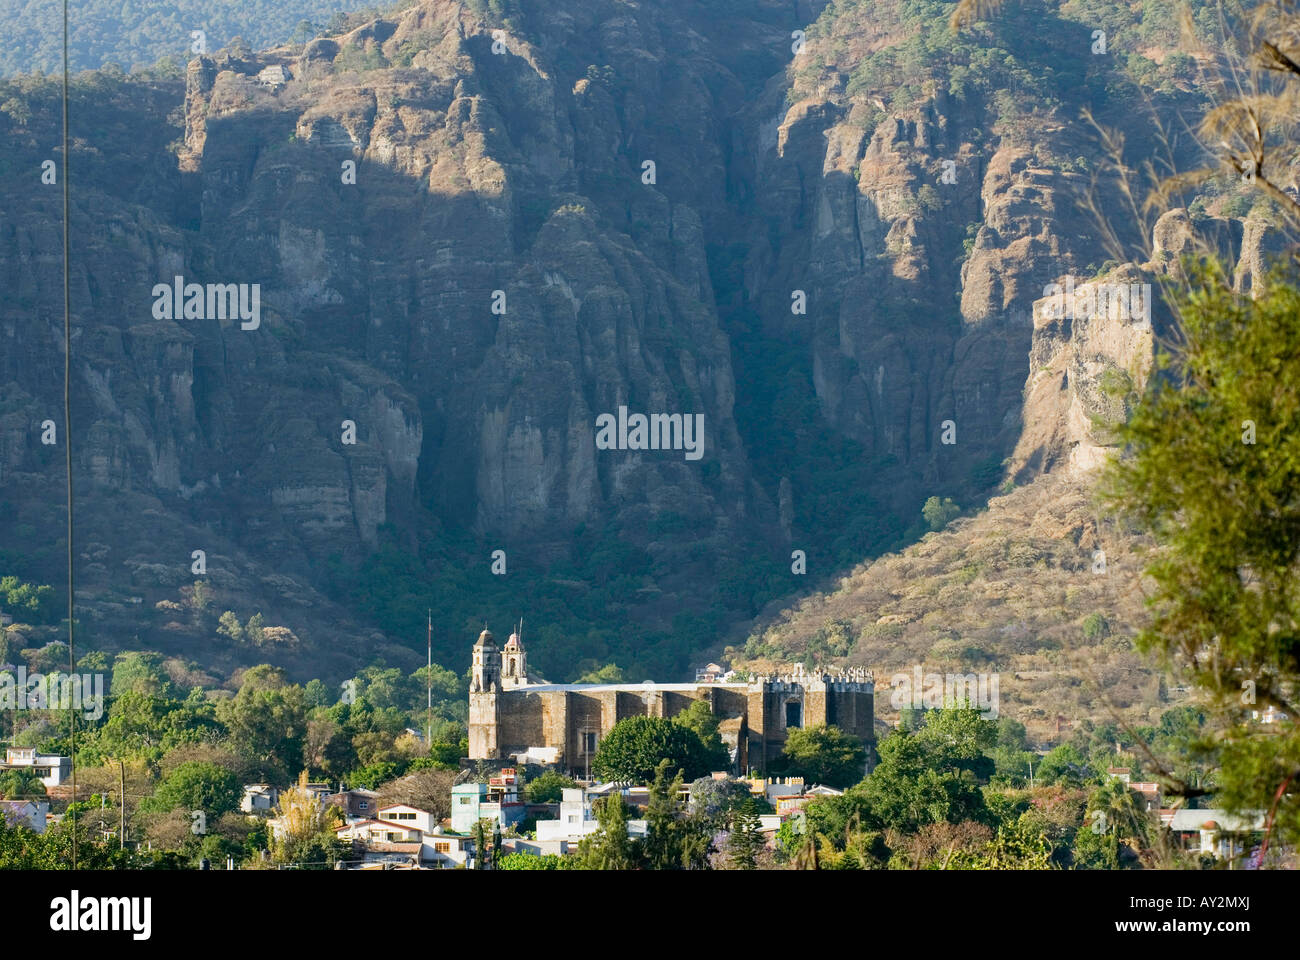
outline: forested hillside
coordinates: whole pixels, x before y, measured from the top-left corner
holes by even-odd
[[[159,61],[182,68],[192,54],[193,31],[203,31],[206,49],[213,52],[239,38],[253,50],[310,38],[325,27],[341,28],[347,14],[361,9],[345,0],[259,0],[120,0],[75,0],[69,9],[69,58],[72,71],[93,70],[112,63],[127,71],[156,65]],[[62,70],[62,0],[1,0],[0,13],[0,75],[36,72],[55,73]]]

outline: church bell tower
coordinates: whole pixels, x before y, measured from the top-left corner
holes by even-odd
[[[521,633],[517,630],[509,637],[502,654],[502,685],[505,690],[527,685],[526,652],[522,643]]]
[[[468,733],[470,759],[496,759],[498,755],[498,696],[501,689],[501,656],[490,631],[484,628],[473,649],[473,656],[469,700]]]

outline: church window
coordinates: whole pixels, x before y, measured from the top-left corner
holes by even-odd
[[[787,701],[785,705],[785,724],[787,728],[798,728],[802,726],[802,706],[800,702],[796,701]]]

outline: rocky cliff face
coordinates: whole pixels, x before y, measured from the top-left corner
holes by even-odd
[[[832,21],[803,54],[817,66],[796,72],[791,89],[773,88],[750,116],[757,202],[776,242],[754,244],[747,267],[747,293],[764,317],[800,325],[809,342],[817,396],[826,418],[875,457],[937,487],[959,483],[983,461],[996,463],[1012,452],[1025,426],[1020,415],[1035,332],[1034,304],[1052,278],[1108,259],[1104,238],[1077,207],[1090,184],[1072,159],[1081,153],[1097,156],[1096,144],[1055,106],[1031,107],[1012,122],[979,96],[954,97],[943,86],[907,105],[890,106],[869,87],[846,93],[844,79],[857,63],[843,45],[845,25]],[[807,290],[811,306],[806,318],[789,318],[791,290]],[[957,443],[942,444],[943,421],[952,421]]]
[[[1010,116],[988,98],[931,76],[915,95],[850,76],[862,58],[907,40],[903,6],[756,1],[719,11],[695,4],[523,3],[503,22],[489,21],[455,0],[429,0],[348,33],[242,58],[202,56],[190,63],[184,87],[159,82],[85,91],[74,161],[74,466],[90,548],[81,558],[87,600],[121,632],[133,629],[115,594],[170,590],[192,578],[191,553],[203,548],[213,584],[284,613],[307,642],[333,649],[339,616],[369,656],[385,644],[321,596],[321,566],[364,558],[391,531],[401,545],[459,530],[482,544],[546,558],[571,553],[575,527],[607,528],[645,549],[660,566],[655,588],[678,602],[712,603],[716,558],[782,553],[791,537],[818,535],[816,468],[794,479],[754,460],[751,448],[793,445],[742,405],[736,356],[807,374],[821,420],[807,427],[855,445],[870,493],[909,516],[927,493],[989,490],[1004,475],[1048,470],[1081,444],[1102,366],[1128,369],[1149,346],[1127,328],[1047,322],[1037,304],[1047,283],[1107,258],[1105,243],[1076,210],[1084,136],[1059,101]],[[8,518],[56,551],[60,447],[41,444],[41,421],[61,413],[61,285],[56,191],[10,187],[0,237],[8,300],[0,309],[0,470]],[[704,417],[705,451],[597,449],[596,419],[627,411]],[[158,311],[156,284],[257,284],[258,317]],[[17,167],[38,170],[58,118],[51,102],[29,126],[0,117]],[[791,31],[808,29],[807,51],[791,55]],[[653,529],[672,515],[674,536]],[[958,442],[940,442],[948,420]]]

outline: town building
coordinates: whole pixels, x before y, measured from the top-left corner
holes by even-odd
[[[416,807],[404,804],[386,804],[378,808],[378,819],[384,822],[397,823],[407,827],[414,827],[426,833],[431,833],[438,829],[437,818],[431,813]]]
[[[452,786],[452,798],[451,828],[454,833],[470,834],[479,820],[486,819],[494,821],[504,830],[524,820],[527,805],[517,799],[517,794],[495,794],[502,799],[493,800],[487,783],[465,783]]]
[[[799,664],[791,674],[759,678],[747,683],[719,679],[692,683],[578,684],[532,683],[528,676],[526,651],[519,634],[512,634],[504,648],[498,648],[490,631],[484,629],[473,649],[469,707],[469,758],[485,760],[504,760],[545,750],[555,757],[554,764],[573,774],[587,776],[599,744],[618,721],[632,716],[673,717],[700,700],[720,719],[719,731],[739,770],[765,769],[769,760],[780,754],[790,730],[823,723],[835,725],[870,747],[874,742],[874,681],[870,672],[858,669],[837,673],[806,673]]]
[[[1161,810],[1159,814],[1162,824],[1169,828],[1181,848],[1220,859],[1239,857],[1263,836],[1266,818],[1264,811],[1254,811],[1242,816],[1234,816],[1221,809],[1192,809],[1180,808]]]
[[[274,811],[278,802],[279,791],[275,787],[268,784],[250,784],[243,787],[243,795],[240,805],[240,810],[247,814],[268,813]]]
[[[50,806],[47,801],[15,800],[0,801],[0,814],[8,826],[25,826],[39,834],[43,834],[46,829]]]
[[[439,828],[435,831],[424,833],[423,840],[422,862],[433,869],[450,869],[463,868],[472,857],[474,848],[472,838],[448,833]]]
[[[376,817],[354,820],[336,829],[337,837],[353,843],[353,859],[363,868],[374,865],[440,869],[464,867],[473,854],[473,842],[471,837],[446,833],[433,813],[407,804],[386,804],[379,807]]]
[[[349,820],[364,819],[369,819],[374,817],[379,808],[379,794],[375,791],[359,788],[327,794],[321,798],[323,802],[340,808],[345,818]]]
[[[541,853],[565,853],[575,850],[581,839],[594,833],[600,828],[593,807],[593,802],[616,791],[626,796],[628,788],[617,788],[613,790],[597,791],[586,788],[565,788],[562,792],[559,819],[538,820],[536,826],[536,842]],[[647,830],[647,821],[643,819],[629,819],[626,824],[629,837],[634,839],[645,837]]]
[[[1153,782],[1133,781],[1130,767],[1108,767],[1106,773],[1109,778],[1118,780],[1126,784],[1130,791],[1136,794],[1134,798],[1139,809],[1145,812],[1154,812],[1161,809],[1162,795],[1160,784]]]
[[[336,828],[338,839],[352,841],[354,857],[360,859],[363,866],[368,862],[419,865],[423,850],[423,832],[417,827],[378,820],[367,819],[352,822]]]
[[[47,788],[58,787],[71,776],[71,758],[63,756],[39,754],[35,748],[7,748],[5,755],[5,760],[0,766],[0,772],[11,770],[19,770],[36,776]]]

